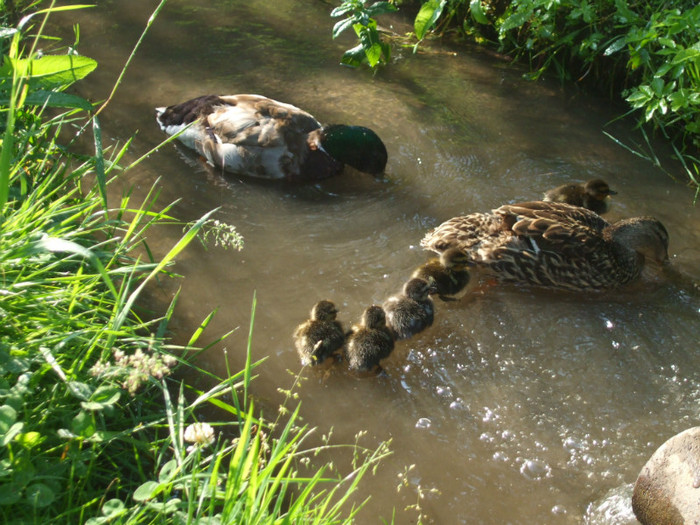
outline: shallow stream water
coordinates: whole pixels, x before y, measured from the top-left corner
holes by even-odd
[[[217,207],[216,218],[235,225],[246,241],[241,253],[193,244],[178,260],[175,270],[185,276],[173,326],[185,340],[212,309],[218,309],[209,337],[240,328],[201,358],[200,365],[224,376],[226,357],[234,371],[243,368],[253,297],[257,298],[252,357],[268,359],[257,371],[252,394],[271,415],[301,368],[290,336],[318,299],[334,300],[347,327],[358,320],[363,309],[399,290],[412,269],[427,258],[417,244],[428,229],[455,215],[491,209],[505,203],[536,199],[545,190],[565,182],[602,177],[618,192],[608,219],[654,214],[669,230],[672,264],[683,278],[670,280],[648,271],[641,286],[612,294],[558,294],[514,288],[494,288],[459,303],[438,303],[435,325],[397,347],[379,377],[359,379],[340,368],[323,371],[305,369],[297,389],[304,421],[337,443],[353,443],[358,430],[368,431],[359,441],[368,448],[390,438],[393,454],[362,485],[360,498],[371,495],[358,523],[388,523],[395,507],[397,524],[417,522],[420,508],[424,523],[570,523],[611,524],[634,523],[628,501],[632,483],[651,453],[670,436],[699,422],[700,372],[696,356],[700,326],[700,300],[691,283],[700,279],[700,210],[692,205],[693,191],[604,136],[603,128],[625,142],[640,140],[622,124],[608,124],[622,110],[549,82],[524,81],[521,69],[475,50],[431,45],[429,54],[396,50],[394,63],[377,74],[338,66],[343,50],[355,44],[351,39],[331,40],[330,4],[321,1],[203,0],[196,3],[172,0],[158,17],[111,104],[101,117],[105,142],[122,143],[136,133],[129,155],[133,160],[165,138],[155,124],[153,108],[204,94],[258,93],[303,107],[323,122],[358,124],[373,128],[386,142],[390,159],[383,181],[355,172],[314,185],[267,184],[221,174],[204,166],[196,157],[171,143],[126,174],[120,184],[139,198],[159,179],[161,205],[180,199],[173,213],[188,222]],[[98,60],[99,68],[77,90],[93,100],[104,99],[155,6],[154,1],[100,1],[99,7],[54,19],[67,31],[69,20],[81,23],[79,51]],[[164,229],[148,241],[154,252],[164,253],[182,233],[180,228]],[[166,302],[176,290],[165,281],[153,299]],[[409,29],[396,20],[393,29],[402,34]]]

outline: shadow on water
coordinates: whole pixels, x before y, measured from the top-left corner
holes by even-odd
[[[376,74],[337,66],[348,39],[331,40],[330,6],[320,1],[172,1],[155,22],[113,102],[102,115],[103,135],[122,142],[138,131],[129,155],[135,159],[165,138],[155,124],[153,108],[207,93],[259,93],[303,107],[322,121],[371,126],[387,144],[390,160],[383,180],[351,171],[314,185],[271,184],[220,173],[171,143],[126,174],[121,184],[141,196],[159,179],[162,205],[180,198],[174,213],[188,222],[217,207],[217,218],[235,225],[246,241],[241,253],[193,245],[179,258],[175,271],[186,276],[173,327],[184,338],[214,309],[220,309],[210,329],[211,338],[240,326],[228,340],[201,357],[200,366],[224,375],[224,347],[232,369],[241,369],[244,360],[252,297],[258,297],[252,358],[268,357],[252,387],[260,406],[272,414],[299,372],[303,419],[324,435],[332,429],[335,442],[351,443],[362,429],[364,446],[391,438],[393,454],[363,486],[361,496],[373,495],[359,522],[379,523],[397,509],[396,523],[416,522],[418,502],[427,523],[629,523],[624,494],[653,450],[673,434],[697,423],[700,380],[695,358],[700,308],[696,283],[700,280],[700,219],[691,191],[604,137],[600,129],[617,114],[607,103],[578,94],[568,94],[552,83],[523,81],[520,71],[484,55],[461,50],[425,55],[398,50],[396,62]],[[324,371],[301,369],[290,336],[318,299],[329,298],[337,304],[345,327],[357,321],[365,307],[398,291],[407,277],[428,256],[417,245],[427,230],[449,217],[534,198],[565,181],[605,178],[618,193],[608,220],[646,214],[658,216],[670,232],[674,273],[666,278],[649,270],[641,286],[617,293],[586,296],[503,287],[455,304],[438,302],[434,326],[397,346],[380,377],[357,379],[340,367]],[[81,52],[98,60],[100,68],[78,89],[90,99],[104,99],[154,6],[127,0],[103,3],[70,19],[81,23]],[[168,227],[148,240],[153,251],[162,254],[182,233],[179,227]],[[154,304],[169,302],[178,284],[163,282],[152,291]],[[626,141],[631,140],[620,123],[605,127]],[[409,30],[394,21],[398,34]]]

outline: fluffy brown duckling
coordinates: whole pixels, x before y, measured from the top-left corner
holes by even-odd
[[[369,307],[364,311],[360,325],[354,325],[348,338],[346,349],[350,369],[355,371],[364,372],[372,371],[378,367],[381,360],[387,358],[394,349],[394,339],[391,330],[387,327],[385,311],[379,306],[374,305]]]
[[[581,184],[573,183],[561,185],[544,193],[544,201],[551,202],[559,202],[586,208],[598,214],[606,213],[610,207],[610,195],[614,195],[618,193],[613,191],[605,181],[601,179],[593,179]]]
[[[414,270],[411,278],[420,278],[435,284],[436,292],[442,301],[454,301],[459,299],[467,293],[470,280],[470,273],[468,267],[472,264],[468,256],[457,248],[450,248],[441,253],[439,258],[433,258]]]
[[[297,327],[293,335],[297,351],[301,359],[302,365],[315,365],[319,364],[342,348],[345,342],[345,334],[341,324],[336,318],[337,310],[333,302],[326,300],[322,300],[315,304],[311,312],[311,317]]]
[[[434,307],[433,302],[429,295],[435,291],[435,284],[420,278],[411,278],[405,283],[402,293],[390,297],[384,302],[383,307],[386,313],[387,322],[397,340],[409,338],[432,325],[434,318]]]

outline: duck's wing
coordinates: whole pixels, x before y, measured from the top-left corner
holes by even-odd
[[[610,224],[592,211],[580,207],[556,202],[535,201],[501,206],[492,213],[502,218],[503,225],[510,230],[514,236],[542,241],[553,247],[567,244],[578,245],[582,243],[589,245],[604,242],[603,231]]]
[[[487,238],[499,234],[503,229],[502,218],[492,214],[476,213],[468,215],[455,217],[444,222],[426,234],[420,243],[423,248],[440,253],[450,248],[455,247],[466,253]]]
[[[291,149],[305,143],[308,133],[321,127],[320,123],[310,114],[292,105],[280,102],[258,95],[244,95],[220,96],[221,103],[214,107],[206,117],[207,126],[218,138],[221,143],[235,144],[241,146],[265,147],[286,146]]]
[[[173,106],[156,109],[158,123],[165,132],[171,135],[178,133],[179,140],[205,157],[209,163],[232,172],[270,179],[290,178],[299,176],[305,163],[317,149],[321,125],[312,115],[292,105],[276,101],[263,96],[251,94],[240,94],[227,96],[204,96]]]

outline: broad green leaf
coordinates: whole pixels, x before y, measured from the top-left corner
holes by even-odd
[[[141,502],[146,501],[151,499],[163,490],[164,485],[158,483],[154,481],[147,481],[138,487],[135,491],[133,495],[133,500]]]
[[[650,121],[653,117],[655,112],[659,105],[655,103],[650,105],[649,104],[646,108],[645,113],[645,121]]]
[[[21,445],[25,448],[30,449],[40,444],[45,438],[38,432],[33,431],[16,435],[15,442]]]
[[[67,86],[85,77],[97,67],[97,62],[93,59],[78,55],[45,55],[40,58],[32,59],[13,59],[8,57],[0,70],[0,74],[11,77],[14,70],[19,76],[28,77],[46,87],[58,87]]]
[[[619,51],[627,46],[627,42],[624,36],[620,36],[612,41],[606,48],[603,53],[604,56],[609,56]]]
[[[95,433],[96,429],[92,415],[82,411],[73,418],[71,425],[71,429],[73,433],[84,438],[87,438],[91,436]]]
[[[171,481],[175,476],[178,472],[178,465],[177,461],[173,459],[165,463],[161,468],[159,473],[158,478],[160,482],[165,483]]]
[[[472,18],[478,23],[483,24],[487,24],[490,22],[486,16],[484,11],[480,0],[471,0],[470,5],[470,11]]]
[[[17,422],[12,425],[4,434],[0,440],[0,446],[5,446],[11,442],[15,437],[21,433],[24,427],[24,422]]]
[[[629,7],[629,3],[625,0],[615,0],[615,5],[617,12],[617,16],[619,20],[623,22],[630,23],[640,17],[633,11]]]
[[[660,67],[659,67],[655,73],[655,76],[660,77],[664,76],[670,69],[674,67],[674,65],[670,63],[665,63]]]
[[[110,520],[107,518],[101,516],[99,517],[95,517],[89,518],[86,522],[85,520],[85,525],[103,525],[109,523]]]
[[[672,63],[677,64],[691,60],[697,60],[700,56],[700,51],[692,47],[690,48],[684,49],[678,52],[673,58]]]
[[[85,383],[74,381],[69,381],[67,385],[69,390],[73,396],[83,401],[88,401],[92,395],[93,391],[92,387]]]
[[[661,78],[654,78],[651,83],[651,86],[655,95],[659,96],[662,94],[664,86],[664,80]]]
[[[5,434],[15,422],[17,418],[17,414],[16,410],[12,407],[8,405],[0,406],[0,434]]]
[[[29,93],[24,103],[30,105],[43,106],[74,109],[80,109],[90,111],[93,109],[93,104],[81,97],[68,93],[51,91],[37,90]]]
[[[367,27],[357,23],[353,26],[359,39],[366,58],[371,67],[375,67],[381,60],[383,56],[388,60],[390,51],[388,47],[383,46],[378,32],[376,28],[376,21],[372,19],[370,23]]]
[[[688,107],[688,98],[683,91],[673,93],[668,97],[671,103],[671,107],[672,111],[677,111],[682,108]]]
[[[393,4],[389,2],[385,1],[380,1],[373,4],[366,8],[366,13],[370,16],[374,17],[380,15],[398,11],[398,8]]]
[[[109,500],[105,502],[102,508],[102,514],[106,517],[110,518],[114,518],[124,513],[125,509],[125,504],[120,500],[115,498]]]
[[[516,12],[510,16],[506,19],[504,21],[499,28],[499,34],[502,36],[508,31],[515,28],[520,28],[526,21],[530,19],[532,12],[527,10]]]
[[[338,17],[343,15],[351,11],[353,11],[354,7],[353,5],[349,4],[344,4],[342,5],[337,7],[332,10],[330,14],[331,17]]]
[[[414,30],[418,40],[422,40],[430,29],[432,28],[441,14],[443,9],[447,2],[447,0],[430,0],[423,4],[414,21]]]
[[[43,508],[53,503],[56,496],[53,490],[47,485],[43,483],[35,483],[26,488],[26,498],[30,505],[36,508]]]
[[[365,57],[363,46],[360,44],[346,51],[345,52],[341,60],[341,64],[352,67],[358,67],[362,65],[364,61]]]
[[[88,439],[89,441],[95,443],[102,443],[110,441],[121,435],[120,431],[95,431]]]
[[[100,404],[102,403],[87,401],[89,402],[81,402],[80,405],[82,409],[89,411],[100,411],[104,409],[106,405]]]
[[[332,37],[335,38],[338,36],[348,28],[352,26],[354,22],[353,18],[347,18],[340,21],[335,24],[332,31]]]
[[[354,28],[359,38],[366,57],[371,67],[373,67],[381,60],[382,50],[379,41],[379,36],[375,27],[372,26],[367,27],[355,23]],[[377,24],[374,21],[374,26]]]
[[[12,505],[18,502],[22,495],[23,484],[15,482],[12,483],[8,483],[0,484],[0,506],[7,505]]]
[[[369,48],[365,48],[365,53],[367,57],[370,66],[373,67],[377,65],[381,61],[382,53],[383,49],[380,43],[373,43]]]
[[[631,103],[635,107],[639,107],[648,101],[650,98],[648,95],[640,91],[634,90],[630,95],[626,97],[626,100]]]
[[[151,501],[147,502],[148,508],[153,511],[160,515],[166,515],[171,514],[177,511],[181,503],[179,499],[170,499],[164,502],[156,501]],[[197,524],[199,525],[207,522],[198,517]]]
[[[679,78],[684,74],[685,70],[685,66],[681,64],[674,67],[671,73],[670,77],[674,79],[678,79]]]
[[[119,401],[121,395],[121,391],[118,387],[112,386],[101,386],[96,389],[94,393],[91,397],[90,401],[100,403],[104,405],[112,405]]]

